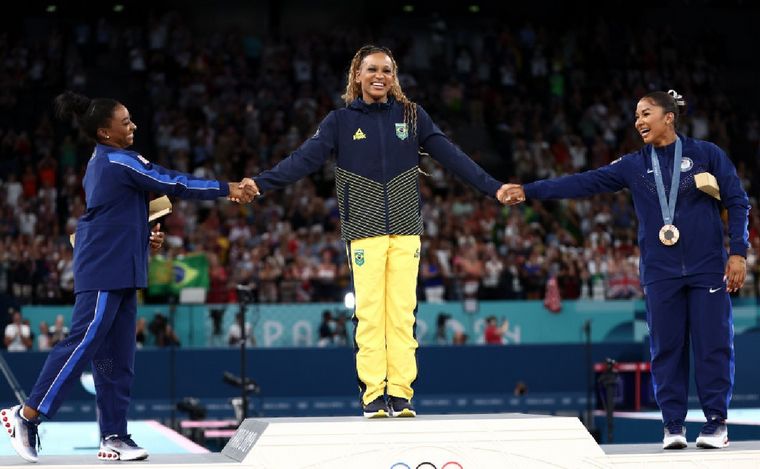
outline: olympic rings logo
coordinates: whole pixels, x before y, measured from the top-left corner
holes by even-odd
[[[397,462],[390,466],[390,469],[463,469],[463,466],[458,462],[454,461],[450,461],[443,464],[440,468],[431,462],[424,461],[415,466],[411,466],[403,462]]]

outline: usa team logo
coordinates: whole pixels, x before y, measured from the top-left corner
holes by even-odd
[[[690,158],[686,157],[683,157],[681,163],[681,172],[687,172],[693,168],[693,162]]]
[[[408,128],[407,123],[395,123],[396,134],[399,139],[404,140],[408,137]]]

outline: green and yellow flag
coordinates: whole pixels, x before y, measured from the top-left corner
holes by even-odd
[[[161,256],[152,256],[149,265],[149,272],[148,293],[152,296],[171,294],[179,294],[182,288],[193,287],[200,287],[208,289],[210,285],[208,261],[204,253],[196,253],[171,260]]]

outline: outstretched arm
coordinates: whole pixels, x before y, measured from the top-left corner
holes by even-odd
[[[215,180],[202,179],[187,173],[171,170],[150,162],[139,155],[120,152],[116,152],[108,154],[108,159],[114,169],[114,174],[125,183],[141,190],[170,195],[186,199],[200,199],[209,200],[221,197],[227,197],[230,193],[230,188],[228,183]]]
[[[617,161],[597,169],[570,175],[528,183],[523,186],[524,198],[545,199],[556,199],[588,197],[595,194],[616,192],[628,186],[625,174],[625,162]]]
[[[292,153],[272,168],[263,172],[256,176],[254,184],[257,190],[265,191],[284,187],[312,173],[321,167],[332,153],[336,146],[337,132],[336,114],[332,111],[320,124],[317,132]]]
[[[418,114],[418,121],[419,143],[432,157],[446,168],[468,184],[486,194],[498,197],[498,192],[502,184],[494,178],[468,156],[443,133],[421,106],[417,106]]]

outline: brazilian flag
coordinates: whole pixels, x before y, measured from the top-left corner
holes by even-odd
[[[202,287],[208,289],[210,285],[208,261],[204,253],[196,253],[171,260],[161,256],[152,256],[149,265],[149,277],[148,294],[152,296],[171,294],[178,295],[183,288],[192,287]]]
[[[150,257],[148,276],[148,294],[151,296],[162,296],[167,295],[171,292],[172,278],[172,260],[167,259],[163,256],[154,255]]]
[[[178,295],[183,288],[192,287],[201,287],[208,290],[210,285],[209,270],[209,264],[205,253],[194,253],[174,260],[172,267],[172,275],[171,292]]]

